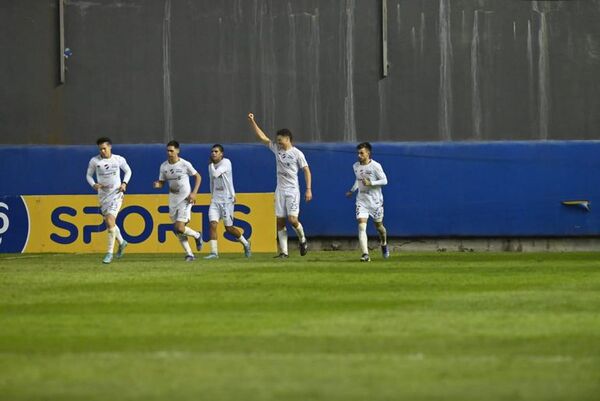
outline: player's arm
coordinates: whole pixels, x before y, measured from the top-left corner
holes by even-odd
[[[359,182],[358,180],[355,180],[354,184],[348,192],[346,192],[346,196],[349,197],[351,197],[353,194],[358,188]]]
[[[254,118],[254,117],[253,113],[249,113],[248,116],[248,120],[251,128],[259,140],[264,144],[269,144],[271,141],[267,136],[257,124]]]
[[[312,185],[312,179],[311,172],[308,166],[308,165],[304,167],[303,168],[306,186],[305,197],[305,201],[308,202],[312,199],[312,189],[311,191]]]
[[[193,204],[195,203],[197,193],[199,189],[201,182],[201,176],[197,171],[194,175],[195,179],[195,182],[194,187],[188,197],[188,201]]]
[[[216,169],[213,162],[209,166],[209,171],[210,175],[212,178],[216,178],[231,170],[232,168],[231,164],[229,163],[224,162],[217,168]]]
[[[358,180],[354,180],[354,184],[346,194],[347,197],[351,197],[354,192],[358,189]]]
[[[158,189],[159,189],[163,188],[166,178],[164,174],[163,173],[162,168],[161,171],[159,175],[159,179],[153,182],[153,188]]]
[[[124,158],[120,167],[123,171],[124,173],[124,177],[122,181],[121,185],[119,189],[120,192],[125,192],[128,184],[130,181],[132,175],[132,171]]]
[[[102,187],[102,185],[98,183],[96,183],[93,177],[95,170],[95,168],[91,160],[88,166],[86,175],[86,179],[89,185],[96,191]]]
[[[381,167],[378,167],[375,172],[375,176],[376,180],[370,182],[371,187],[372,186],[382,186],[387,185],[388,181],[385,173]]]

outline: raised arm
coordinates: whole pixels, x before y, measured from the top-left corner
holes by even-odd
[[[248,120],[251,128],[259,140],[264,144],[268,144],[271,142],[270,140],[257,124],[254,118],[254,117],[253,113],[249,113],[248,116]]]

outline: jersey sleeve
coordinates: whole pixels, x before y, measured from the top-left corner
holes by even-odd
[[[121,157],[119,162],[121,170],[123,170],[124,174],[123,183],[124,181],[127,185],[129,183],[132,175],[132,171],[125,158]]]
[[[298,150],[298,168],[301,169],[308,166],[305,156],[302,151]]]
[[[165,169],[164,171],[162,164],[159,171],[159,176],[158,180],[163,182],[166,181]]]
[[[272,141],[270,141],[267,145],[270,150],[275,154],[279,153],[278,152],[278,148],[276,143]]]
[[[89,162],[86,174],[86,179],[89,185],[92,187],[96,184],[95,183],[93,176],[95,172],[95,165],[93,157]]]
[[[381,165],[377,163],[375,170],[375,174],[376,180],[371,182],[372,185],[382,186],[387,185],[388,181],[387,182],[387,177]]]
[[[197,174],[197,171],[189,161],[186,161],[186,171],[189,176],[193,176]]]

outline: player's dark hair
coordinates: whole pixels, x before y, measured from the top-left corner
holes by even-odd
[[[178,142],[174,140],[172,140],[167,143],[167,147],[172,146],[176,148],[177,149],[179,149],[180,146]]]
[[[224,150],[222,145],[220,144],[214,144],[211,149],[218,148],[222,154],[223,152],[224,154]]]
[[[290,141],[293,141],[293,138],[292,134],[290,130],[286,128],[281,128],[283,129],[278,130],[276,134],[278,136],[288,137]]]
[[[107,137],[101,137],[97,139],[96,144],[99,146],[104,143],[107,143],[112,145],[111,139]]]
[[[356,146],[356,149],[359,150],[363,148],[366,148],[369,152],[370,154],[372,151],[372,147],[370,143],[368,142],[362,142]]]

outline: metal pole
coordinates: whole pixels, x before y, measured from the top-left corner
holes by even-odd
[[[59,59],[60,83],[64,84],[66,80],[65,77],[65,58],[64,51],[65,53],[64,22],[64,0],[58,0],[59,20]]]
[[[389,66],[388,61],[388,57],[387,38],[388,34],[387,13],[387,0],[382,0],[381,6],[382,12],[382,24],[381,22],[382,30],[382,76],[387,78],[388,74],[388,70]]]

